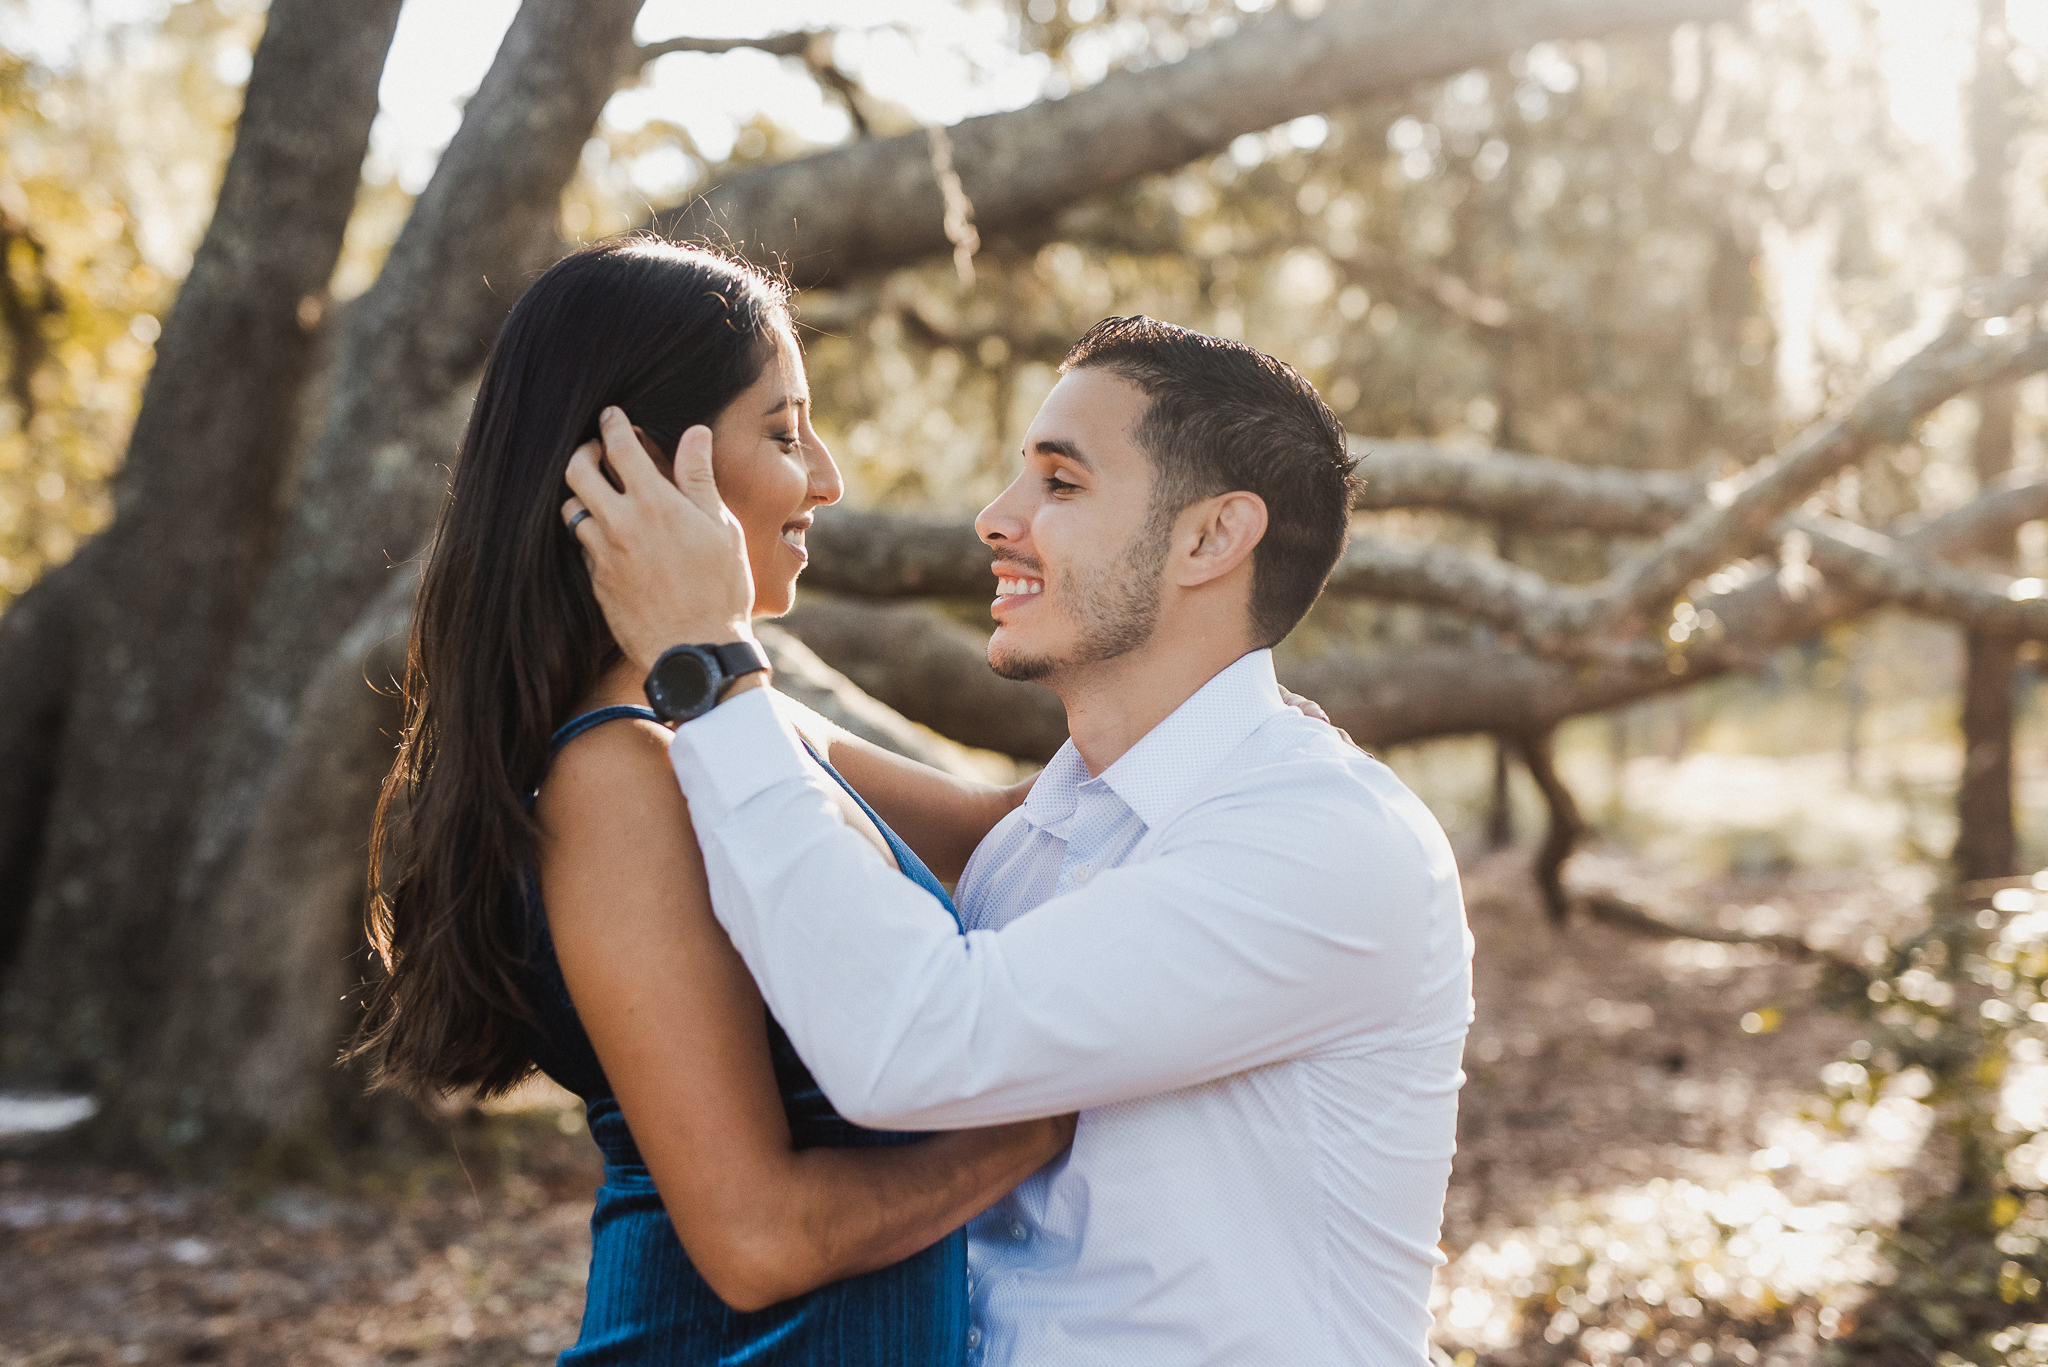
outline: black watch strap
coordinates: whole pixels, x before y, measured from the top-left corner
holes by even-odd
[[[744,640],[709,648],[727,682],[735,680],[747,674],[767,670],[769,665],[752,641]]]

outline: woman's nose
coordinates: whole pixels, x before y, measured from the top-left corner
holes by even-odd
[[[815,503],[826,505],[838,502],[844,493],[843,477],[831,455],[821,439],[813,438],[807,463],[810,496]]]

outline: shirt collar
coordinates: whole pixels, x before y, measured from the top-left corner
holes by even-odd
[[[1065,743],[1041,773],[1024,803],[1024,815],[1033,826],[1058,836],[1072,816],[1083,784],[1097,781],[1108,787],[1149,827],[1157,826],[1179,806],[1189,792],[1266,720],[1285,709],[1280,697],[1269,648],[1252,651],[1218,673],[1143,737],[1101,775],[1092,779],[1071,740]]]

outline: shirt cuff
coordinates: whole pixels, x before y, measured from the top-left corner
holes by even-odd
[[[763,791],[785,781],[808,782],[802,743],[778,716],[767,687],[749,691],[678,727],[670,744],[671,763],[696,822],[717,821]]]

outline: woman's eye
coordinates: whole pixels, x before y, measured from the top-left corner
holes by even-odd
[[[800,444],[801,438],[798,432],[793,431],[777,435],[773,438],[786,452],[793,452]]]

